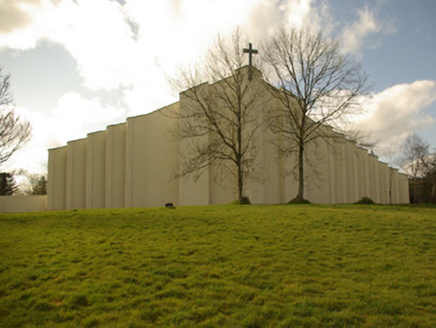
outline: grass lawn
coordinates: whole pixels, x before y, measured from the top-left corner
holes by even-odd
[[[301,327],[436,327],[436,208],[405,206],[329,206],[305,205],[247,206],[227,205],[218,206],[139,209],[89,210],[0,215],[0,327]]]

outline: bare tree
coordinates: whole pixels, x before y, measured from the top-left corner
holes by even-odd
[[[254,67],[243,67],[245,62],[241,33],[237,29],[229,40],[218,37],[213,47],[209,50],[203,63],[191,69],[180,69],[178,76],[170,81],[173,89],[179,92],[184,90],[181,94],[184,106],[175,114],[178,122],[173,132],[177,139],[189,143],[189,151],[182,151],[178,176],[191,176],[196,180],[211,166],[217,167],[217,174],[216,179],[225,179],[230,176],[236,181],[237,199],[240,203],[246,202],[245,187],[248,180],[256,177],[257,170],[254,165],[256,155],[255,136],[261,124],[258,115],[261,104],[258,92],[261,88],[259,80],[254,77],[260,73]]]
[[[416,134],[412,134],[403,142],[402,159],[403,168],[411,178],[412,182],[413,194],[411,202],[418,203],[422,201],[426,198],[431,202],[436,202],[436,153],[431,153],[429,144],[422,138]],[[421,194],[424,192],[419,192],[420,182],[424,183],[428,181],[431,185],[429,198]]]
[[[19,149],[30,139],[31,127],[29,122],[20,120],[19,116],[15,115],[13,101],[10,89],[10,75],[3,76],[1,67],[0,69],[0,164],[5,162]]]
[[[416,134],[412,134],[407,137],[402,146],[402,157],[401,161],[407,173],[411,176],[415,178],[422,176],[424,173],[424,168],[422,164],[421,158],[428,156],[429,152],[429,145],[425,140]]]
[[[429,198],[429,202],[435,204],[436,202],[436,151],[432,151],[434,152],[428,155],[425,159],[421,159],[423,160],[423,165],[425,168],[425,178],[430,182],[431,186]]]
[[[264,61],[272,72],[271,83],[278,88],[267,88],[275,98],[279,100],[280,106],[269,114],[268,125],[274,134],[278,134],[283,142],[278,147],[281,154],[285,156],[296,154],[297,160],[291,171],[295,172],[298,180],[298,191],[294,201],[303,203],[304,197],[305,164],[310,160],[305,154],[307,145],[318,139],[343,138],[344,134],[351,137],[351,133],[345,128],[351,115],[355,115],[360,107],[358,102],[359,96],[366,91],[366,76],[362,71],[360,66],[341,53],[339,40],[325,40],[321,33],[314,35],[307,30],[299,29],[294,27],[287,30],[283,29],[265,44],[262,51]],[[332,132],[326,125],[333,127],[342,134]]]
[[[34,173],[32,174],[27,174],[27,177],[31,187],[30,194],[31,195],[46,195],[47,193],[47,179],[45,174],[38,174]]]
[[[0,195],[3,196],[10,196],[15,194],[18,189],[18,187],[13,174],[9,173],[0,173]]]

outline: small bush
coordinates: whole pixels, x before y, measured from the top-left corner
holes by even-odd
[[[363,197],[363,198],[355,203],[356,204],[368,205],[375,204],[373,200],[371,198],[367,197]]]

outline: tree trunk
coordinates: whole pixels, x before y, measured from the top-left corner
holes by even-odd
[[[298,153],[298,192],[296,198],[296,200],[301,201],[304,199],[304,145],[300,143]]]
[[[240,97],[238,100],[237,123],[238,121],[237,134],[237,152],[236,156],[237,160],[238,178],[238,202],[243,205],[243,180],[242,157],[242,111],[241,106],[242,100]]]
[[[238,202],[243,203],[243,182],[242,171],[241,164],[239,164],[238,171]]]

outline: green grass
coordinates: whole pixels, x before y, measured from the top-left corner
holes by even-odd
[[[434,327],[436,323],[436,208],[404,206],[324,206],[310,205],[244,206],[229,205],[222,206],[111,210],[86,210],[24,214],[0,215],[0,327],[292,327]]]

